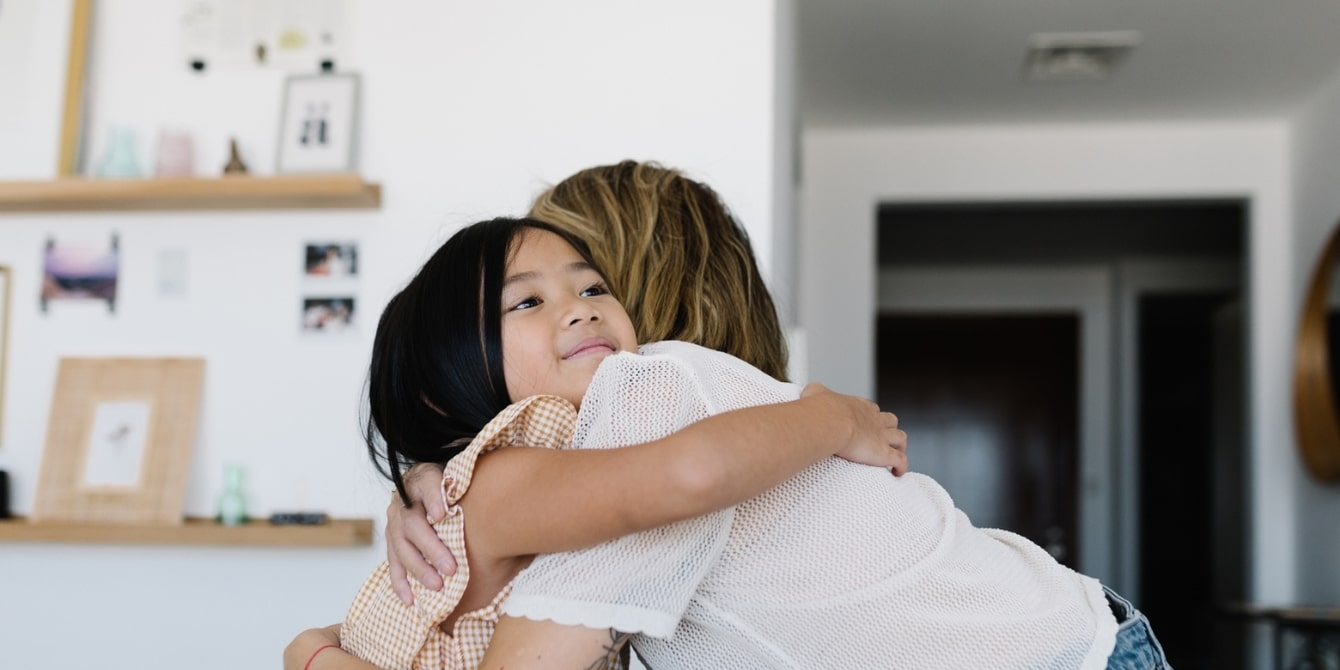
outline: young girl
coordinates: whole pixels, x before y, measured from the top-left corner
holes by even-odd
[[[411,610],[390,592],[385,565],[368,580],[347,617],[340,640],[346,650],[381,667],[474,667],[480,660],[508,582],[538,552],[572,549],[726,507],[765,490],[807,465],[834,453],[874,465],[905,467],[904,438],[893,417],[862,400],[816,390],[800,400],[712,418],[670,437],[668,433],[619,444],[646,443],[625,449],[557,454],[545,449],[503,449],[483,455],[500,446],[566,447],[585,390],[601,361],[612,354],[637,349],[632,324],[579,241],[539,221],[500,219],[468,226],[446,243],[386,308],[378,327],[369,379],[369,447],[380,452],[377,436],[384,436],[387,473],[398,482],[401,463],[451,458],[444,492],[453,512],[442,526],[459,556],[469,556],[443,593],[420,590]],[[634,506],[612,506],[610,499],[640,501]],[[468,553],[463,525],[470,523]]]

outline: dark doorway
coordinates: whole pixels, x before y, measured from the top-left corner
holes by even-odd
[[[877,320],[878,403],[898,413],[901,424],[915,437],[914,468],[938,480],[977,526],[1005,528],[1030,538],[1071,568],[1079,565],[1076,541],[1078,458],[1079,317],[1075,315],[948,316],[881,316]]]
[[[1214,506],[1234,503],[1216,499],[1216,473],[1222,482],[1241,453],[1216,447],[1216,397],[1223,386],[1237,387],[1236,381],[1224,378],[1216,354],[1223,337],[1218,315],[1237,300],[1230,293],[1150,294],[1140,298],[1138,331],[1140,504],[1139,523],[1140,608],[1150,617],[1173,667],[1185,670],[1224,667],[1225,659],[1215,659],[1216,600],[1222,606],[1222,563],[1236,560],[1231,545],[1216,553],[1215,521],[1226,521]]]

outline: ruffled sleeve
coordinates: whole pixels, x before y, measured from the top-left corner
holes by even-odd
[[[466,521],[458,502],[469,487],[476,462],[483,453],[506,446],[561,448],[569,445],[577,413],[568,401],[552,396],[535,396],[511,405],[491,421],[461,454],[452,459],[445,468],[442,491],[448,512],[445,518],[433,527],[458,559],[458,569],[440,592],[428,589],[411,576],[415,605],[405,606],[391,589],[388,565],[383,561],[366,580],[352,604],[341,629],[341,647],[361,659],[386,670],[452,669],[477,667],[482,660],[499,614],[499,606],[509,594],[506,588],[486,607],[460,615],[450,636],[438,628],[454,611],[465,591],[470,575],[464,538]]]

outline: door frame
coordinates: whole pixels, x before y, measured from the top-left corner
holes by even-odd
[[[876,312],[900,316],[973,314],[1079,314],[1080,326],[1078,482],[1079,502],[1078,524],[1079,570],[1121,591],[1127,590],[1116,567],[1113,542],[1117,508],[1116,504],[1115,441],[1112,437],[1114,355],[1113,336],[1114,273],[1110,265],[1088,264],[1049,266],[906,266],[878,268],[876,292]],[[909,438],[915,458],[915,433]]]

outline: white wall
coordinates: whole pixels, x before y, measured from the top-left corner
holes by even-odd
[[[716,187],[746,224],[766,272],[772,261],[771,221],[777,201],[776,136],[775,44],[776,6],[771,0],[723,3],[699,0],[663,5],[612,0],[464,2],[352,0],[352,60],[339,66],[363,75],[362,172],[384,186],[384,207],[375,211],[0,215],[0,263],[13,268],[12,326],[0,468],[10,471],[16,512],[31,509],[57,360],[66,355],[199,355],[208,359],[204,407],[188,483],[187,514],[212,515],[225,461],[246,467],[252,510],[261,514],[298,506],[323,509],[337,516],[381,517],[388,487],[374,476],[358,436],[358,402],[375,319],[380,307],[437,245],[460,225],[487,216],[523,213],[536,191],[580,168],[627,158],[652,159],[683,168]],[[283,646],[300,628],[337,621],[381,549],[295,550],[0,544],[0,666],[16,668],[137,667],[275,667]],[[176,0],[101,0],[96,25],[92,156],[107,124],[126,124],[139,130],[144,163],[160,125],[190,130],[198,143],[199,170],[213,173],[224,163],[226,138],[235,134],[253,171],[271,171],[282,74],[263,70],[189,74],[178,56]],[[39,314],[40,252],[46,237],[101,236],[119,232],[123,261],[118,311],[64,304]],[[303,241],[352,238],[361,244],[360,325],[352,335],[305,337],[298,330]],[[188,257],[187,297],[167,298],[157,293],[157,258],[166,250]],[[47,126],[30,130],[49,138],[39,152],[0,153],[0,164],[22,174],[53,165],[57,139]],[[43,12],[68,11],[43,1]]]
[[[1300,303],[1322,248],[1340,216],[1340,190],[1335,186],[1340,179],[1340,130],[1334,121],[1340,114],[1340,71],[1297,117],[1293,144],[1297,230],[1296,245],[1296,263],[1291,278],[1295,283],[1296,305]],[[1308,602],[1340,602],[1340,536],[1335,521],[1340,512],[1340,489],[1334,484],[1323,485],[1309,476],[1300,477],[1297,493],[1297,535],[1310,540],[1299,547],[1297,592],[1306,595]]]
[[[1295,576],[1300,540],[1292,520],[1296,513],[1295,488],[1302,477],[1294,446],[1289,399],[1295,299],[1293,222],[1288,123],[1283,122],[1177,125],[1030,126],[927,129],[810,129],[803,138],[800,249],[800,317],[808,336],[809,377],[848,392],[871,395],[874,389],[875,209],[880,202],[1210,198],[1241,198],[1250,201],[1248,296],[1250,300],[1249,396],[1251,509],[1255,533],[1251,540],[1252,596],[1260,602],[1290,602],[1296,597]]]

